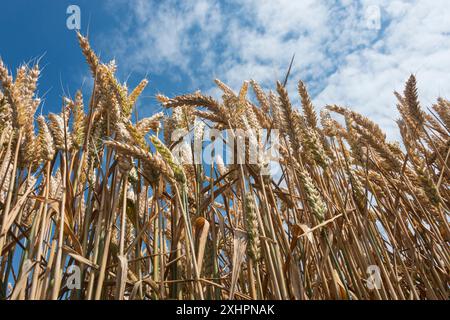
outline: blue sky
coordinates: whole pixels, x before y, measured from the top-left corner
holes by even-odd
[[[66,8],[73,3],[81,8],[81,32],[90,36],[91,44],[105,62],[115,58],[119,67],[118,77],[132,87],[147,75],[150,83],[139,104],[140,115],[151,114],[159,108],[154,96],[158,91],[170,96],[191,92],[198,89],[220,97],[211,80],[219,78],[237,90],[243,81],[253,78],[267,88],[273,88],[274,82],[284,76],[292,54],[296,54],[291,80],[288,86],[291,96],[297,103],[296,84],[299,79],[305,80],[319,109],[330,102],[350,107],[378,121],[388,132],[389,137],[397,138],[395,125],[396,111],[393,90],[401,90],[410,73],[415,73],[418,79],[420,96],[424,107],[429,107],[438,95],[450,97],[450,10],[446,0],[389,0],[279,1],[247,0],[243,1],[191,0],[179,1],[113,0],[95,1],[73,0],[44,0],[34,1],[18,0],[3,3],[0,24],[0,56],[12,70],[24,62],[41,57],[40,65],[44,67],[39,86],[39,94],[44,98],[43,113],[60,110],[62,94],[72,95],[81,87],[88,98],[91,84],[89,72],[78,46],[74,32],[66,28]]]
[[[40,58],[40,65],[43,69],[39,84],[39,94],[42,98],[44,112],[60,110],[63,93],[73,95],[76,89],[82,87],[87,68],[77,43],[75,32],[66,28],[66,8],[73,2],[61,0],[51,0],[35,1],[17,0],[2,3],[2,18],[0,22],[0,38],[2,39],[0,47],[0,55],[8,67],[13,71],[23,63],[33,62]],[[84,10],[82,22],[83,30],[87,31],[87,23],[90,15],[92,29],[99,33],[104,32],[110,25],[110,19],[108,19],[108,12],[101,6],[96,7],[90,4],[94,1],[78,1]]]
[[[120,25],[120,14],[105,2],[90,1],[41,0],[37,1],[20,0],[2,3],[2,18],[0,22],[0,39],[1,37],[0,56],[11,71],[15,72],[16,68],[24,63],[33,63],[38,60],[42,69],[38,90],[43,101],[42,106],[43,113],[58,112],[61,108],[63,95],[73,96],[76,90],[82,89],[87,103],[92,84],[92,80],[87,66],[78,45],[75,32],[66,28],[66,21],[70,15],[66,13],[67,7],[72,4],[78,5],[81,10],[81,30],[83,34],[89,33],[92,45],[103,60],[108,61],[115,58],[115,53],[107,44],[106,40],[102,39],[105,35],[112,36],[110,31]],[[159,83],[159,90],[169,90],[175,84],[164,81],[164,77],[149,74],[141,68],[135,72],[120,72],[123,81],[127,80],[130,87],[136,85],[146,75]],[[148,88],[141,100],[141,105],[147,104],[157,108],[154,98],[150,104],[149,100],[158,90],[153,86]],[[147,108],[149,113],[153,112],[153,108]]]

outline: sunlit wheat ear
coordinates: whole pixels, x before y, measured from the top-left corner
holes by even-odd
[[[247,193],[245,196],[245,209],[244,207],[245,226],[247,231],[248,241],[247,250],[249,257],[255,261],[258,261],[260,257],[260,243],[258,225],[258,221],[256,213],[255,204],[253,197],[251,193]]]
[[[12,125],[11,122],[12,111],[10,106],[8,103],[6,98],[2,92],[0,90],[0,135],[4,133],[2,132],[8,127]],[[5,140],[4,138],[3,141]]]
[[[228,114],[223,106],[211,97],[203,95],[197,92],[198,93],[184,95],[171,99],[163,95],[159,94],[155,97],[161,102],[164,107],[169,108],[175,108],[184,106],[188,106],[195,107],[195,106],[204,107],[219,117],[224,117],[228,115]]]
[[[161,121],[165,115],[161,112],[149,117],[145,118],[139,121],[136,126],[138,131],[145,135],[146,134],[150,132],[151,130],[155,132],[161,127]]]
[[[184,184],[186,183],[186,176],[184,172],[183,167],[178,163],[177,163],[170,150],[155,136],[151,136],[150,139],[153,144],[158,152],[166,162],[173,172],[176,180],[181,183]]]
[[[356,112],[352,111],[347,108],[342,107],[335,105],[329,105],[325,107],[331,111],[346,116],[350,118],[359,125],[366,129],[370,131],[373,136],[384,141],[386,138],[385,134],[378,125],[366,117]]]
[[[104,74],[106,80],[113,92],[113,95],[120,107],[122,116],[127,119],[131,117],[133,106],[128,96],[128,89],[126,84],[121,84],[116,78],[111,68],[106,67],[102,64],[99,69],[102,70],[100,74]]]
[[[90,46],[88,40],[79,33],[77,33],[78,40],[83,53],[94,77],[95,78],[97,74],[97,68],[99,64],[99,60],[98,58]]]
[[[299,177],[305,189],[308,205],[312,212],[321,223],[324,219],[327,211],[327,207],[314,184],[309,174],[305,171],[301,171]]]
[[[9,72],[7,68],[4,64],[2,59],[0,57],[0,79],[3,89],[7,90],[10,88],[11,88],[13,81],[12,76],[9,75]]]
[[[416,123],[418,127],[423,126],[425,120],[424,115],[419,103],[416,83],[416,79],[414,75],[411,75],[406,84],[404,92],[405,100],[409,113]]]
[[[224,94],[232,96],[236,96],[236,95],[232,89],[227,85],[220,80],[218,79],[214,79],[214,81],[219,88],[224,92]]]
[[[142,148],[146,148],[147,144],[145,138],[145,132],[141,131],[128,120],[129,121],[124,121],[124,125],[126,129],[127,133],[123,134],[120,132],[118,133],[122,136],[126,136],[130,135],[132,138],[133,143],[138,145],[138,146]],[[119,127],[120,131],[121,129],[123,128]]]
[[[298,85],[298,89],[301,99],[304,114],[307,122],[309,126],[313,129],[317,127],[317,116],[315,110],[308,93],[307,90],[306,85],[301,81],[299,81]]]
[[[314,161],[320,166],[324,169],[328,166],[327,161],[328,156],[325,152],[323,143],[320,138],[318,130],[311,127],[306,123],[306,120],[296,109],[292,114],[294,125],[298,133],[299,138],[303,141],[303,151],[305,154],[305,161],[311,163],[311,161]]]
[[[250,82],[254,91],[259,104],[262,111],[267,114],[270,112],[270,103],[268,97],[261,87],[255,80],[251,80]]]
[[[402,159],[397,157],[392,151],[387,144],[383,141],[378,140],[367,130],[356,125],[355,129],[373,149],[377,151],[379,155],[383,158],[390,170],[396,171],[401,170],[402,164]]]
[[[69,134],[67,126],[67,122],[64,121],[63,116],[51,113],[49,115],[50,123],[49,127],[52,134],[56,149],[61,150],[66,150],[66,145],[68,150],[71,148],[72,142],[71,138]]]
[[[279,110],[280,124],[281,128],[286,128],[283,130],[289,138],[293,150],[296,155],[301,148],[301,144],[299,140],[300,133],[299,122],[295,120],[294,112],[289,98],[287,90],[282,85],[278,80],[277,85],[277,89],[280,99],[280,112]]]
[[[38,64],[36,64],[31,68],[27,66],[25,67],[26,73],[23,83],[22,90],[21,89],[23,98],[31,102],[28,106],[29,109],[33,109],[34,105],[33,107],[32,101],[34,97],[36,89],[37,89],[37,84],[40,74],[40,69]],[[35,112],[36,110],[35,109],[31,112]]]
[[[134,157],[143,161],[144,165],[148,171],[152,173],[152,176],[156,176],[159,177],[159,174],[163,174],[169,181],[175,181],[174,173],[170,166],[158,155],[154,155],[144,149],[127,144],[115,141],[106,141],[103,143],[107,146],[111,147],[120,153]]]
[[[438,206],[441,201],[441,196],[440,198],[439,192],[435,184],[432,180],[429,173],[422,167],[418,167],[417,166],[416,171],[418,175],[420,183],[422,187],[430,201],[433,205]]]
[[[49,161],[53,159],[55,152],[53,138],[50,132],[47,124],[43,116],[39,116],[37,119],[39,130],[37,142],[39,146],[40,156],[43,161]]]
[[[367,181],[366,176],[366,172],[362,173],[351,169],[352,168],[347,168],[346,170],[349,177],[350,182],[352,190],[352,194],[357,207],[360,212],[365,212],[366,203],[367,199],[366,198],[366,194],[365,190],[363,186]],[[370,184],[373,180],[369,180],[370,187],[368,186],[367,189],[372,189],[369,187],[374,188],[373,184],[376,187],[380,187],[375,183]],[[380,195],[385,195],[381,188],[377,189]]]
[[[75,147],[79,148],[83,145],[84,141],[85,133],[85,124],[86,120],[85,118],[83,98],[81,91],[77,91],[74,103],[73,112],[73,123],[72,136],[73,142]]]
[[[2,93],[4,101],[5,104],[7,101],[11,109],[15,106],[11,105],[14,104],[12,92],[13,88],[13,79],[8,70],[4,64],[2,59],[0,57],[0,84],[1,84],[4,91]]]
[[[321,141],[318,132],[310,128],[305,128],[304,138],[304,147],[316,162],[320,166],[324,169],[326,169],[328,165],[328,157],[324,149],[324,147]]]
[[[135,105],[136,102],[138,98],[144,90],[148,84],[148,80],[147,79],[143,79],[139,84],[131,93],[129,96],[129,102],[132,106]]]
[[[126,154],[135,157],[135,158],[144,160],[152,157],[151,153],[141,148],[128,144],[115,141],[105,141],[104,144],[113,148],[120,153]]]
[[[21,222],[24,226],[31,227],[32,224],[36,216],[37,212],[35,209],[36,200],[31,197],[30,197],[25,204],[23,208],[22,216],[22,220]],[[24,194],[28,190],[36,185],[37,180],[35,176],[31,176],[19,189],[19,194]]]
[[[37,159],[35,154],[39,154],[39,146],[36,142],[36,138],[34,132],[34,120],[32,115],[31,117],[31,121],[27,122],[24,126],[24,137],[21,148],[22,154],[21,165],[26,166],[31,164]]]
[[[270,90],[269,95],[270,107],[272,119],[272,127],[278,129],[280,129],[281,132],[283,128],[282,125],[282,121],[283,121],[281,113],[281,103],[279,97],[277,97],[275,93],[271,91]]]
[[[320,113],[320,120],[322,127],[322,131],[325,135],[329,137],[333,137],[337,136],[339,131],[345,133],[345,130],[336,120],[332,119],[331,114],[330,116],[330,111],[326,109],[322,109]]]
[[[447,130],[447,132],[450,132],[450,101],[446,100],[442,98],[438,98],[438,103],[433,105],[433,108],[437,113],[444,124]]]

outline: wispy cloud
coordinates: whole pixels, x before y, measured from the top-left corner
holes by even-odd
[[[124,17],[119,29],[115,31],[115,41],[109,43],[119,55],[121,66],[125,63],[128,70],[158,73],[179,74],[189,81],[185,86],[211,90],[211,80],[216,76],[237,89],[243,80],[252,78],[267,86],[273,85],[274,81],[283,77],[292,54],[297,54],[292,76],[293,80],[303,79],[307,81],[317,107],[330,103],[343,104],[374,118],[393,136],[396,113],[392,90],[402,90],[403,83],[410,73],[416,73],[419,81],[421,98],[425,105],[431,104],[438,95],[450,95],[450,12],[446,0],[389,1],[385,0],[337,1],[269,1],[253,0],[222,3],[217,1],[176,1],[152,2],[138,0],[119,6]],[[369,28],[366,12],[377,5],[381,14],[381,30]],[[289,92],[295,93],[295,81],[290,81]]]

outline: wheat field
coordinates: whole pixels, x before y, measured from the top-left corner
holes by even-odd
[[[395,93],[400,117],[397,122],[402,141],[390,142],[380,127],[368,118],[345,107],[328,104],[317,114],[303,81],[298,83],[298,98],[292,99],[281,82],[268,93],[255,81],[245,81],[238,93],[219,80],[214,80],[223,93],[220,101],[199,92],[175,97],[156,96],[165,111],[146,118],[138,118],[135,111],[138,98],[149,82],[145,79],[132,91],[116,79],[116,62],[102,63],[86,38],[78,34],[80,46],[94,79],[93,92],[77,92],[74,98],[65,97],[60,114],[36,115],[40,102],[36,94],[40,70],[38,65],[24,65],[13,75],[0,59],[0,299],[54,299],[67,300],[258,299],[293,300],[338,299],[362,300],[373,299],[449,299],[450,237],[450,102],[440,97],[433,106],[425,107],[419,102],[415,76],[409,76],[403,93]],[[265,173],[269,159],[262,157],[250,163],[247,150],[243,163],[227,164],[216,154],[212,163],[193,162],[194,139],[201,139],[208,129],[255,132],[279,132],[278,176]],[[192,132],[192,141],[184,145],[184,162],[173,154],[180,143],[171,138],[173,132],[181,129]]]

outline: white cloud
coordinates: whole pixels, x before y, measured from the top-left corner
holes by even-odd
[[[205,0],[195,1],[175,1],[153,2],[142,0],[126,2],[127,11],[123,11],[123,6],[116,6],[120,20],[123,15],[129,17],[114,31],[115,37],[108,37],[108,41],[112,40],[108,45],[118,52],[123,59],[121,64],[126,63],[128,69],[140,69],[161,72],[170,67],[176,67],[185,72],[191,71],[190,64],[194,58],[194,52],[204,52],[201,58],[208,66],[208,52],[213,45],[214,38],[210,36],[218,34],[222,25],[220,12],[217,5]],[[111,8],[115,6],[110,4]]]
[[[450,25],[448,4],[444,1],[397,1],[393,2],[379,1],[384,13],[389,18],[389,24],[383,32],[382,36],[371,45],[347,55],[337,71],[328,79],[328,83],[324,90],[318,95],[317,100],[324,103],[334,102],[349,105],[354,109],[372,117],[381,123],[391,137],[398,137],[393,119],[397,114],[395,107],[395,97],[390,93],[394,90],[402,91],[404,82],[410,73],[416,74],[418,79],[420,96],[424,107],[429,107],[439,95],[450,95]]]
[[[387,130],[390,137],[396,137],[395,119],[396,113],[393,90],[402,91],[403,84],[411,72],[418,76],[421,97],[425,107],[430,105],[438,95],[450,95],[450,10],[446,0],[390,1],[386,0],[336,1],[267,1],[257,0],[237,1],[225,4],[217,1],[169,1],[161,4],[142,0],[136,0],[128,5],[129,20],[121,25],[123,32],[117,31],[114,46],[123,57],[119,64],[127,63],[130,71],[138,69],[160,73],[177,71],[185,74],[193,81],[189,86],[211,91],[211,80],[216,76],[237,89],[244,80],[251,78],[258,80],[264,85],[272,87],[275,80],[283,78],[292,54],[297,54],[289,88],[293,98],[297,96],[295,92],[296,82],[300,78],[306,80],[313,94],[316,105],[320,107],[328,103],[342,104],[373,118]],[[367,9],[374,5],[381,8],[382,30],[368,29]]]

